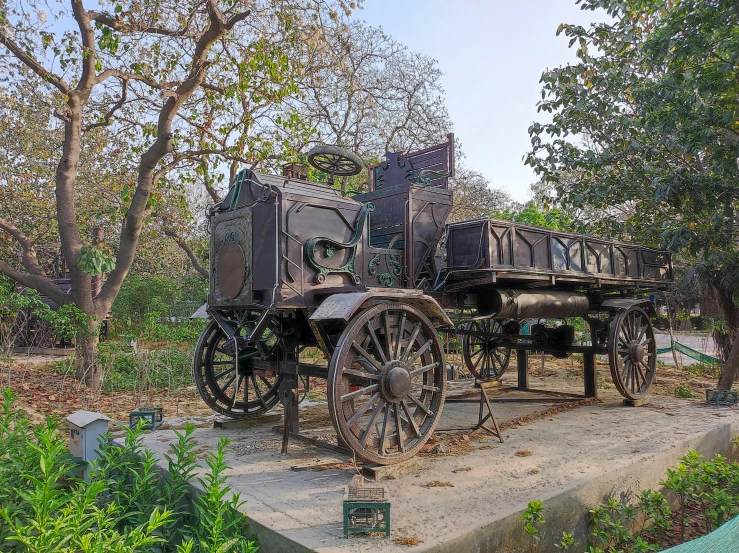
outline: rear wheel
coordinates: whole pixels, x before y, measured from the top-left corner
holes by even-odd
[[[608,347],[609,355],[609,363],[613,382],[620,393],[629,400],[638,400],[644,397],[649,391],[653,383],[656,369],[656,345],[654,332],[648,316],[641,308],[634,306],[628,309],[620,311],[611,324]]]
[[[279,398],[279,387],[282,377],[275,372],[255,367],[255,360],[276,361],[284,356],[284,346],[279,320],[276,318],[271,321],[260,339],[260,349],[252,345],[239,349],[238,368],[236,361],[234,340],[230,340],[215,321],[211,321],[201,335],[196,347],[194,361],[194,379],[201,397],[214,411],[235,419],[245,419],[267,411],[275,405]],[[250,311],[234,314],[232,321],[236,327],[238,337],[242,339],[249,335],[260,313]]]
[[[491,381],[499,379],[503,374],[509,365],[511,349],[499,346],[495,338],[485,335],[503,333],[503,327],[500,321],[493,319],[482,319],[465,324],[464,330],[480,333],[480,335],[464,335],[462,341],[463,358],[466,366],[476,379],[482,381]]]
[[[432,323],[416,308],[398,303],[386,303],[368,309],[351,321],[341,336],[329,367],[328,384],[328,404],[333,423],[341,439],[363,459],[385,465],[397,463],[413,457],[432,435],[441,414],[446,388],[446,375],[443,352],[438,334]]]

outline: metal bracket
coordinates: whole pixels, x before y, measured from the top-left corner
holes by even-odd
[[[316,283],[320,284],[324,282],[327,275],[332,274],[340,274],[345,273],[350,275],[354,284],[357,285],[361,283],[361,277],[357,272],[355,266],[357,247],[363,233],[366,220],[375,207],[373,203],[369,202],[364,204],[358,216],[349,242],[344,243],[325,237],[313,237],[306,241],[304,245],[304,251],[305,257],[311,267],[317,272],[316,279]],[[335,268],[324,265],[316,259],[316,248],[319,243],[325,243],[326,255],[330,250],[332,256],[336,249],[344,249],[351,250],[350,257],[344,265]]]

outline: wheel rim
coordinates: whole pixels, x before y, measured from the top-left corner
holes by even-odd
[[[509,365],[511,350],[508,348],[497,346],[495,338],[468,335],[464,335],[462,342],[465,365],[475,378],[481,381],[490,381],[499,379]],[[502,324],[498,320],[492,319],[485,319],[468,323],[464,329],[478,332],[494,334],[503,332]]]
[[[194,363],[194,379],[201,397],[214,411],[236,419],[247,418],[267,411],[275,405],[279,398],[279,387],[282,377],[273,372],[255,369],[251,360],[264,358],[255,346],[249,346],[239,351],[239,366],[237,371],[233,347],[215,321],[211,321],[201,335],[196,348]],[[279,331],[279,321],[275,320],[269,324],[260,341],[265,352],[264,360],[274,360],[285,353]],[[239,316],[237,323],[237,335],[242,336],[249,332],[259,313],[250,312]]]
[[[413,457],[432,434],[441,414],[446,387],[443,353],[438,335],[429,320],[415,308],[401,304],[381,304],[362,314],[345,329],[331,362],[328,384],[329,411],[338,434],[362,459],[380,464],[394,464]]]
[[[620,313],[612,324],[609,340],[609,363],[612,377],[614,384],[620,393],[628,399],[635,400],[642,398],[648,393],[653,383],[656,366],[656,345],[654,333],[651,323],[646,313],[638,307],[633,307]]]

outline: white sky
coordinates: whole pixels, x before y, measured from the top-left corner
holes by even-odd
[[[537,114],[536,106],[541,97],[540,77],[543,71],[576,60],[574,50],[567,47],[569,40],[564,35],[554,36],[561,22],[584,25],[606,19],[603,12],[582,11],[574,0],[365,0],[364,8],[354,13],[373,26],[382,26],[386,32],[412,49],[438,60],[440,69],[444,72],[443,83],[455,134],[462,142],[466,165],[484,174],[495,188],[503,189],[517,201],[529,199],[529,185],[537,179],[531,168],[524,165],[522,158],[530,147],[527,129],[534,120],[545,121],[548,114]]]

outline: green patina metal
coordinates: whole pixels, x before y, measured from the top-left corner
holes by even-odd
[[[394,255],[390,255],[390,265],[391,265],[393,269],[392,270],[393,274],[398,277],[402,275],[403,271],[402,265],[400,263]]]
[[[370,261],[368,264],[368,275],[374,276],[377,272],[379,267],[380,259],[380,255],[378,252]]]
[[[317,273],[316,278],[316,282],[320,284],[324,282],[327,275],[332,274],[349,274],[355,284],[360,284],[361,280],[361,276],[356,272],[355,265],[357,246],[360,240],[367,220],[370,212],[374,210],[374,206],[371,202],[363,205],[354,227],[349,241],[344,243],[325,237],[313,237],[306,241],[304,245],[304,254],[306,259],[309,264]],[[342,249],[351,250],[349,258],[345,264],[339,267],[329,267],[319,262],[316,257],[316,249],[317,245],[323,243],[327,257],[332,257],[333,254],[329,255],[329,248],[333,252],[337,249]]]
[[[241,170],[237,175],[235,179],[234,188],[229,206],[228,211],[233,211],[238,207],[243,183],[246,182],[247,170]]]
[[[390,502],[386,488],[353,488],[349,487],[345,489],[343,507],[343,523],[344,537],[348,538],[350,533],[357,532],[361,533],[378,532],[383,532],[387,538],[390,534]]]
[[[450,172],[440,172],[429,170],[423,170],[416,176],[411,176],[410,179],[415,180],[420,184],[426,185],[430,185],[432,179],[436,179],[449,177],[453,174]]]
[[[394,279],[390,273],[383,273],[379,275],[378,280],[381,284],[387,287],[392,287],[394,283]]]
[[[329,243],[325,245],[325,256],[330,258],[331,256],[332,258],[335,253],[335,249],[333,244]]]

